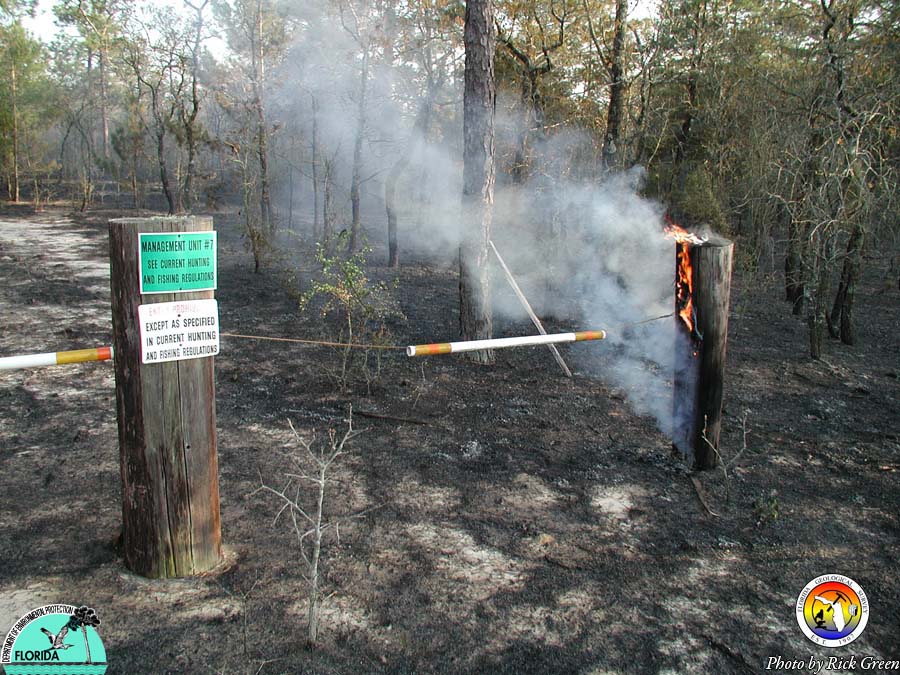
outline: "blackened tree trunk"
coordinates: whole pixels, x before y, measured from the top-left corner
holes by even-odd
[[[408,157],[402,157],[393,167],[385,183],[385,202],[387,221],[388,247],[388,266],[392,268],[399,268],[399,250],[397,236],[397,220],[396,187],[399,179],[409,163]]]
[[[856,340],[855,328],[853,322],[853,308],[856,285],[859,278],[864,236],[864,231],[861,225],[857,223],[854,227],[848,240],[846,256],[843,263],[841,278],[829,319],[829,331],[833,337],[840,338],[842,342],[848,345],[853,345]]]
[[[106,70],[107,53],[104,47],[98,53],[99,79],[99,84],[101,115],[102,150],[104,159],[109,159],[109,125],[108,102],[108,92]],[[104,172],[106,171],[106,167],[104,167]]]
[[[133,205],[134,209],[142,208],[142,202],[138,179],[138,175],[141,159],[141,145],[135,134],[130,134],[131,138],[131,152],[130,159],[131,165],[130,169],[131,179],[131,186],[133,198]]]
[[[817,360],[821,358],[826,330],[827,318],[827,297],[830,291],[831,277],[831,261],[834,255],[834,233],[823,228],[819,228],[811,237],[810,258],[808,262],[809,296],[807,300],[807,321],[809,333],[810,356]]]
[[[196,159],[198,142],[195,123],[200,108],[198,95],[196,77],[192,83],[192,97],[191,110],[186,116],[184,124],[185,136],[185,143],[187,151],[187,163],[185,177],[181,193],[184,209],[190,212],[193,208],[194,180],[196,172]]]
[[[311,147],[311,176],[313,192],[313,209],[314,213],[313,226],[313,236],[317,237],[319,233],[319,191],[318,168],[318,102],[314,95],[312,97],[312,124]]]
[[[677,145],[675,158],[679,171],[673,172],[673,178],[677,177],[679,190],[683,192],[687,174],[688,161],[688,149],[697,101],[697,74],[693,69],[688,76],[686,84],[687,102],[681,124],[676,134]]]
[[[529,175],[531,167],[531,158],[529,148],[529,142],[533,133],[539,139],[543,139],[544,131],[544,116],[543,103],[539,89],[539,71],[531,66],[530,61],[526,60],[523,68],[525,72],[522,78],[520,99],[524,118],[517,142],[511,174],[514,182],[521,185],[525,183]]]
[[[260,170],[260,206],[261,224],[270,233],[273,227],[268,170],[267,139],[267,133],[264,108],[261,100],[258,96],[255,102],[258,121],[257,135],[258,143],[258,154]]]
[[[157,141],[157,154],[161,186],[168,205],[168,214],[173,215],[176,211],[175,199],[172,193],[171,187],[168,175],[167,165],[165,157],[165,127],[158,123],[156,129],[155,133]]]
[[[603,149],[603,157],[604,167],[608,170],[617,164],[616,156],[620,142],[621,125],[623,116],[625,87],[624,74],[625,48],[625,34],[627,27],[627,15],[628,5],[627,0],[616,0],[616,8],[614,28],[613,48],[610,60],[610,97],[607,115],[607,123]]]
[[[847,155],[847,148],[855,145],[851,140],[859,134],[858,116],[845,94],[844,58],[851,48],[851,37],[856,25],[856,7],[851,4],[844,6],[822,0],[822,46],[825,58],[818,90],[808,117],[811,132],[809,182],[813,188],[809,194],[816,208],[808,209],[817,216],[810,232],[810,252],[817,258],[811,266],[816,274],[809,276],[812,293],[808,315],[810,338],[810,355],[816,359],[820,358],[827,324],[831,319],[827,306],[836,236],[833,225],[856,217],[854,211],[859,203],[853,194],[858,191],[845,168],[859,160],[853,154]],[[860,248],[862,233],[856,231],[859,225],[857,220],[849,244],[853,248]],[[852,280],[852,274],[848,274],[847,283]]]
[[[8,184],[8,193],[11,201],[18,203],[20,198],[19,175],[19,139],[18,120],[17,97],[17,83],[15,63],[12,63],[10,70],[11,78],[12,127],[12,168],[11,179]]]
[[[263,43],[262,10],[261,3],[257,1],[255,29],[252,33],[253,42],[251,46],[253,81],[253,107],[255,111],[257,120],[257,149],[260,171],[259,177],[260,189],[260,207],[261,227],[271,235],[274,227],[272,216],[268,167],[268,153],[267,149],[268,133],[264,106],[265,72],[265,59]]]
[[[361,225],[361,194],[362,150],[366,124],[366,99],[368,80],[368,51],[364,50],[361,71],[357,118],[357,128],[354,148],[352,174],[350,191],[351,209],[351,226],[348,247],[350,254],[358,250]]]
[[[818,358],[824,333],[825,317],[824,302],[816,300],[815,296],[828,271],[822,266],[824,262],[817,257],[823,252],[824,234],[821,228],[811,226],[811,215],[817,211],[814,206],[820,198],[824,169],[820,151],[823,141],[822,131],[817,120],[821,117],[822,97],[818,95],[806,116],[809,129],[807,144],[807,155],[801,168],[801,187],[794,199],[799,206],[794,206],[788,224],[788,249],[785,266],[786,299],[793,304],[793,315],[800,316],[806,311],[810,332],[811,355]],[[816,338],[814,326],[822,327]],[[814,307],[810,306],[811,301],[818,304]],[[814,313],[818,318],[812,319]]]
[[[490,279],[488,264],[494,185],[494,116],[496,95],[494,73],[495,42],[492,0],[468,0],[465,13],[464,156],[462,232],[460,252],[460,332],[464,340],[492,338],[492,313]],[[489,350],[467,352],[473,360],[482,363],[493,363],[495,354]]]
[[[335,247],[334,242],[334,222],[333,199],[333,178],[334,162],[333,158],[325,156],[323,163],[323,212],[322,216],[323,224],[323,243],[327,256],[333,256]]]
[[[802,313],[804,293],[802,245],[800,229],[793,217],[789,214],[788,235],[788,247],[785,259],[785,300],[791,303],[793,314],[798,315]]]
[[[683,4],[684,11],[691,13],[685,17],[691,39],[690,57],[686,65],[687,75],[684,81],[685,102],[681,123],[675,134],[676,144],[670,191],[684,194],[688,175],[692,168],[694,158],[691,151],[697,145],[693,137],[694,125],[699,109],[700,80],[705,68],[705,57],[709,39],[706,33],[709,28],[709,16],[706,2]]]
[[[425,140],[430,124],[432,110],[437,93],[437,86],[430,86],[428,92],[420,105],[413,127],[411,135],[402,154],[391,170],[385,184],[385,201],[388,229],[388,265],[393,268],[399,267],[399,251],[397,237],[397,214],[396,191],[397,183],[410,164],[411,160],[420,144]]]
[[[172,119],[171,113],[166,117],[164,112],[161,108],[160,95],[161,80],[154,84],[144,81],[150,92],[151,104],[151,110],[154,121],[154,134],[156,138],[158,164],[161,188],[167,201],[169,215],[173,215],[176,211],[176,204],[170,183],[165,152],[166,123]]]
[[[184,208],[189,212],[193,209],[194,201],[194,181],[196,173],[196,160],[199,141],[198,134],[199,130],[197,120],[200,112],[201,102],[198,79],[199,75],[199,61],[202,33],[204,22],[203,11],[210,0],[204,0],[198,7],[186,1],[187,5],[195,11],[197,15],[191,54],[190,90],[189,109],[181,106],[180,111],[181,120],[185,135],[185,143],[187,154],[187,165],[181,195]]]

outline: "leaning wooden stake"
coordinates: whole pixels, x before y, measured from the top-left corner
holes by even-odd
[[[504,272],[511,287],[541,335],[547,335],[542,323],[533,310],[531,306],[493,242],[489,240],[489,244],[499,263]],[[561,356],[557,348],[552,344],[548,344],[549,349],[553,355],[556,361],[567,377],[572,377],[572,373]]]
[[[138,308],[141,304],[213,298],[213,291],[172,294],[141,295],[139,291],[138,233],[201,231],[213,230],[211,217],[177,217],[173,218],[131,218],[111,220],[109,225],[117,413],[121,464],[125,564],[134,572],[150,577],[176,577],[196,574],[213,568],[221,559],[221,543],[216,440],[214,375],[213,357],[142,365]]]
[[[676,363],[674,385],[674,410],[673,445],[683,455],[693,459],[694,469],[712,469],[717,463],[721,423],[733,248],[731,241],[718,237],[713,237],[701,243],[676,242],[676,263],[680,271],[676,284]]]

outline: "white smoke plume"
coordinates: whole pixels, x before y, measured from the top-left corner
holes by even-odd
[[[637,413],[652,415],[663,432],[669,434],[672,428],[672,378],[674,363],[674,321],[672,317],[646,323],[638,322],[672,313],[675,266],[673,242],[663,236],[663,205],[639,195],[645,171],[638,167],[627,172],[612,175],[599,184],[540,179],[545,186],[542,192],[527,186],[499,192],[496,219],[498,243],[514,269],[533,271],[524,285],[528,296],[537,299],[543,314],[563,318],[583,329],[606,329],[607,340],[576,350],[579,368],[622,390]],[[551,235],[561,242],[556,252],[545,242],[531,240],[524,244],[508,214],[526,211],[535,194],[554,203],[537,210],[556,222]],[[521,311],[511,299],[497,309],[521,317]],[[512,195],[517,207],[509,210],[506,203]]]
[[[498,164],[492,237],[537,312],[578,329],[606,329],[608,340],[571,351],[581,360],[574,366],[623,390],[637,413],[653,415],[662,431],[671,433],[674,319],[631,325],[673,311],[674,244],[663,236],[663,205],[640,195],[645,172],[640,167],[620,174],[605,174],[584,157],[595,157],[592,142],[577,130],[559,129],[531,140],[528,178],[516,185],[506,172],[523,116],[500,100],[496,119]],[[410,159],[397,184],[401,261],[425,258],[452,266],[458,255],[462,173],[462,87],[460,63],[450,70],[454,74],[433,86],[427,128],[418,131],[415,126],[427,88],[426,70],[404,66],[388,67],[371,52],[367,79],[363,157],[363,224],[378,256],[383,254],[385,233],[384,183],[404,153]],[[270,99],[275,112],[301,141],[293,161],[299,165],[310,160],[310,128],[313,98],[317,106],[317,153],[335,163],[335,190],[344,219],[336,224],[337,231],[347,226],[348,194],[354,141],[359,129],[360,76],[363,65],[360,45],[335,15],[318,14],[313,30],[303,31],[281,70],[273,75]],[[497,319],[526,317],[500,272],[494,276]],[[311,191],[309,174],[294,176],[295,211],[310,213]],[[290,152],[284,139],[280,139],[280,153]],[[374,23],[363,30],[378,31]],[[433,336],[437,340],[455,336]]]

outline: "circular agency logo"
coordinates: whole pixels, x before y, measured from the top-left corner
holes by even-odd
[[[96,629],[100,621],[92,607],[55,604],[36,608],[19,619],[12,628],[3,643],[0,662],[7,675],[103,675],[107,668],[105,648]]]
[[[799,626],[808,639],[817,644],[828,647],[839,647],[849,644],[861,635],[868,621],[869,611],[868,599],[861,586],[848,577],[837,574],[826,574],[814,579],[807,584],[799,595],[796,605],[796,615]]]

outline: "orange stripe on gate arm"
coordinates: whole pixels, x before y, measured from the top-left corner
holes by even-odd
[[[601,330],[597,331],[583,331],[575,333],[575,341],[597,340],[605,339],[606,335],[605,331]]]
[[[416,355],[434,355],[451,353],[451,347],[450,343],[432,343],[434,344],[418,345],[416,347]]]
[[[94,361],[106,360],[110,358],[110,347],[98,348],[71,351],[57,352],[56,359],[58,365]]]

